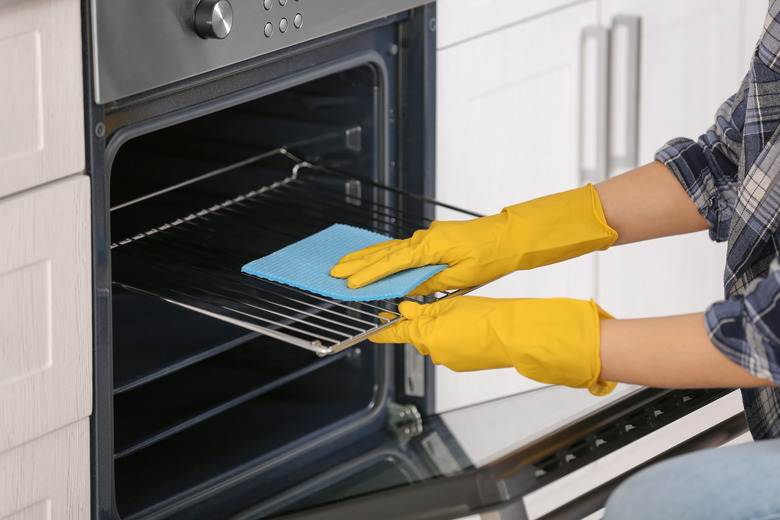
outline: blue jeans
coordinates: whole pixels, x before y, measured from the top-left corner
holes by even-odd
[[[604,520],[690,519],[780,520],[780,438],[691,453],[664,461],[643,470],[629,478],[616,489],[607,502]]]

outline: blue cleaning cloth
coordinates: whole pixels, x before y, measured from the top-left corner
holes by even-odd
[[[250,275],[282,283],[332,298],[350,301],[363,301],[402,297],[435,274],[447,268],[447,265],[432,265],[408,269],[388,276],[364,287],[356,289],[348,289],[346,280],[333,277],[329,274],[332,267],[345,255],[371,245],[389,240],[386,236],[367,230],[342,224],[335,224],[330,227],[264,257],[255,260],[243,266],[241,271]]]

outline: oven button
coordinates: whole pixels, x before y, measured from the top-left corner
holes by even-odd
[[[299,28],[301,27],[303,22],[303,18],[301,14],[299,13],[297,14],[296,14],[293,21],[295,28]]]
[[[228,36],[232,28],[233,20],[233,10],[229,0],[200,0],[196,7],[195,14],[195,25],[197,34],[202,38],[207,39],[222,39]]]

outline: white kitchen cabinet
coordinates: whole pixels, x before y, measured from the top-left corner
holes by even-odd
[[[715,111],[726,98],[734,93],[744,77],[748,64],[740,53],[740,3],[733,0],[693,0],[685,2],[662,0],[651,2],[640,0],[603,0],[602,23],[606,26],[611,26],[614,15],[627,15],[639,17],[641,21],[640,96],[640,138],[639,155],[641,161],[652,160],[655,151],[670,138],[681,136],[698,137],[714,120]],[[617,56],[613,67],[613,74],[619,76],[626,65]],[[616,116],[626,108],[615,102],[611,108]],[[613,146],[618,146],[622,135],[613,135]],[[623,43],[618,39],[612,44],[618,48]]]
[[[485,214],[497,213],[505,206],[551,193],[577,187],[581,184],[580,162],[578,155],[580,132],[580,79],[581,38],[584,27],[596,23],[596,2],[585,2],[549,15],[526,21],[473,40],[441,50],[437,53],[437,180],[436,195],[439,200]],[[502,280],[484,289],[493,296],[591,296],[593,288],[593,256],[538,270],[518,281]],[[444,209],[438,218],[448,218],[448,211]]]
[[[77,0],[0,0],[0,165],[0,519],[9,520],[48,518],[90,518],[89,418],[92,410],[92,345],[90,185],[85,169],[81,27],[81,3]]]
[[[86,519],[90,518],[89,453],[89,419],[83,419],[46,435],[0,454],[0,520]]]
[[[91,411],[91,298],[89,180],[86,176],[77,175],[0,200],[0,241],[4,246],[0,251],[0,411],[0,452],[90,415]]]
[[[509,23],[488,34],[438,49],[437,58],[437,181],[436,196],[439,200],[486,214],[496,213],[508,205],[581,185],[580,136],[581,117],[596,117],[592,110],[580,115],[581,86],[596,69],[595,65],[581,70],[584,29],[597,23],[597,2],[577,2],[544,15]],[[477,294],[498,297],[591,297],[595,289],[595,257],[591,255],[562,264],[511,275],[480,290]],[[539,386],[511,369],[476,373],[454,373],[445,368],[437,370],[437,410],[444,410]],[[447,13],[467,3],[459,1],[438,2],[439,17],[438,32],[447,32]],[[437,218],[454,218],[445,210]],[[518,2],[527,6],[536,2]]]
[[[762,10],[747,9],[746,5],[731,0],[678,2],[667,0],[648,2],[637,0],[605,0],[602,12],[602,24],[611,26],[615,16],[627,15],[641,20],[641,57],[639,61],[638,121],[626,123],[626,115],[631,109],[629,96],[623,93],[631,64],[626,41],[618,31],[613,32],[611,73],[613,78],[611,101],[612,123],[611,153],[620,157],[626,148],[627,131],[633,123],[638,133],[637,165],[652,161],[656,150],[671,138],[682,136],[696,139],[713,123],[715,111],[725,99],[736,91],[748,67],[744,32],[746,27],[756,25],[754,18],[766,14],[766,4],[762,1]],[[725,256],[725,244],[714,244],[704,232],[693,234],[616,247],[600,257],[598,302],[617,317],[647,317],[703,311],[711,303],[723,298],[722,279]],[[616,175],[633,165],[615,161],[611,174]],[[759,35],[757,30],[750,38],[755,43]]]
[[[0,7],[0,123],[0,197],[27,189],[84,170],[84,140],[82,87],[81,28],[80,2],[73,0],[24,0]]]
[[[437,2],[437,47],[441,49],[473,38],[503,29],[534,17],[544,16],[556,10],[581,2],[582,0],[471,0],[445,0]]]
[[[570,2],[442,0],[438,1],[437,154],[437,199],[487,214],[498,212],[505,205],[570,188],[653,160],[654,152],[672,137],[698,137],[712,122],[716,108],[739,86],[766,13],[766,2],[722,0],[671,1],[611,0]],[[485,295],[499,297],[592,297],[618,317],[651,316],[700,311],[721,297],[725,245],[712,243],[705,232],[619,247],[560,265],[514,274],[481,291]],[[509,370],[456,374],[441,367],[437,372],[437,409],[448,409],[519,391],[535,385]],[[597,80],[604,64],[589,53],[597,40],[583,32],[608,42],[609,99],[601,105],[591,94],[602,90]],[[632,63],[628,43],[632,22],[641,22],[640,59]],[[598,122],[609,113],[610,140],[600,143]],[[636,97],[631,97],[632,64],[637,67]],[[607,154],[607,168],[600,167],[599,152]],[[452,218],[445,210],[438,218]]]

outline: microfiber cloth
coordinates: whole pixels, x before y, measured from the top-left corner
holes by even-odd
[[[333,277],[329,274],[332,267],[345,255],[371,245],[389,240],[386,236],[367,230],[343,224],[334,224],[328,228],[261,258],[244,265],[240,271],[250,275],[282,283],[332,298],[350,301],[363,301],[402,297],[435,274],[447,268],[447,265],[432,265],[408,269],[388,276],[361,288],[353,289],[348,288],[346,280]]]

